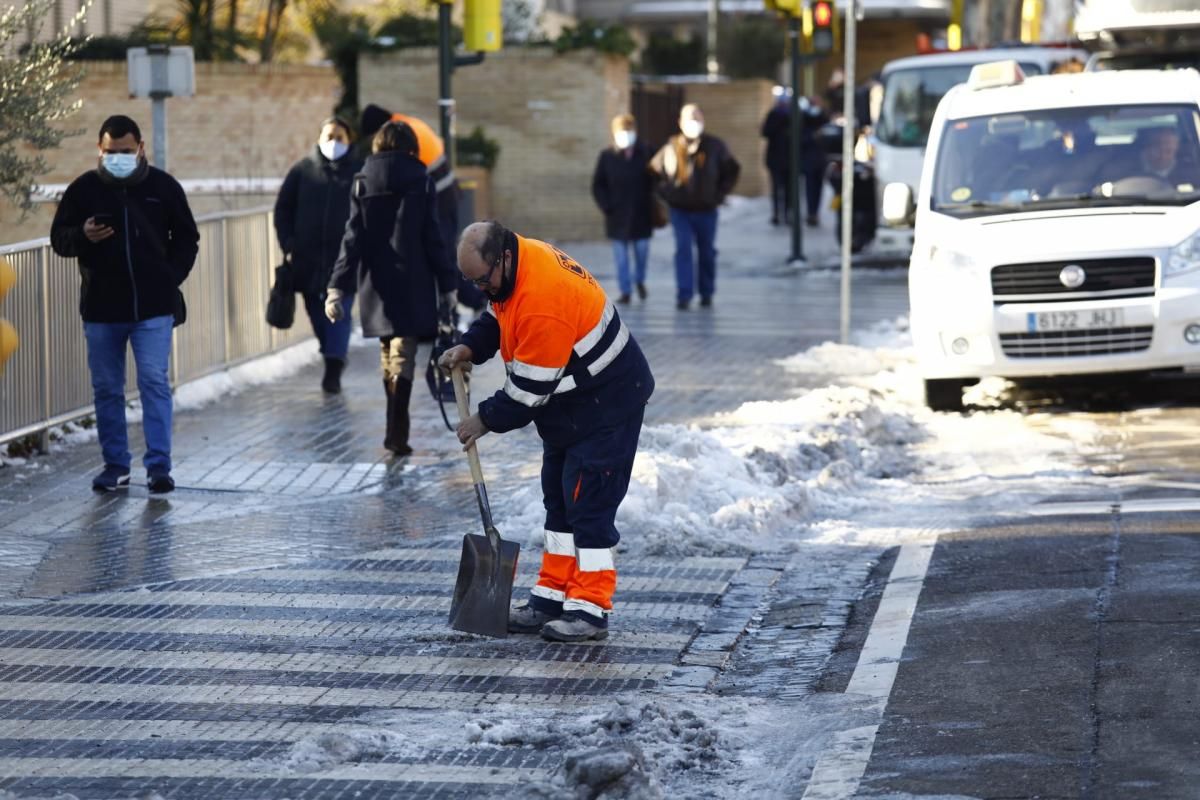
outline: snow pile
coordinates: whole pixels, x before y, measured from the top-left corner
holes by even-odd
[[[281,764],[276,765],[276,770],[287,775],[319,772],[344,764],[379,761],[388,757],[419,757],[424,749],[416,744],[418,739],[385,729],[375,728],[352,728],[345,730],[333,731],[296,742]]]
[[[931,412],[924,404],[906,317],[858,332],[855,345],[824,343],[777,363],[804,385],[817,386],[790,400],[748,403],[715,419],[716,427],[661,425],[644,428],[628,494],[618,513],[617,526],[623,533],[620,552],[671,556],[736,555],[797,545],[803,535],[829,536],[830,522],[855,517],[856,523],[868,527],[872,511],[888,517],[901,505],[916,520],[935,502],[995,500],[1021,486],[1011,479],[1025,479],[1027,483],[1077,479],[1083,470],[1071,465],[1072,440],[1085,441],[1096,436],[1092,423],[1068,418],[1052,418],[1052,430],[1039,430],[1017,411],[997,409],[969,416]],[[495,509],[503,530],[540,547],[544,514],[539,483],[533,480],[500,500]],[[1003,395],[1005,382],[987,382],[976,390],[978,398]],[[957,481],[957,496],[949,497],[943,486]]]
[[[681,705],[672,705],[662,700],[646,702],[618,702],[602,711],[577,714],[566,719],[540,718],[536,725],[512,716],[499,721],[476,719],[466,725],[468,742],[483,746],[506,747],[528,747],[538,750],[565,749],[563,764],[549,782],[523,788],[529,796],[567,800],[579,798],[604,798],[608,800],[657,800],[667,796],[662,787],[681,775],[714,774],[733,765],[730,753],[736,751],[715,722]]]

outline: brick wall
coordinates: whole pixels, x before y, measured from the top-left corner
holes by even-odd
[[[501,145],[500,156],[492,178],[491,201],[495,217],[522,234],[552,240],[583,240],[603,237],[602,219],[590,196],[590,180],[599,151],[608,145],[610,117],[629,109],[629,81],[628,62],[587,51],[558,55],[547,49],[515,48],[488,55],[484,64],[456,70],[453,79],[458,135],[466,135],[478,124]],[[359,66],[359,103],[374,103],[394,111],[410,113],[438,125],[436,54],[431,50],[411,50],[405,52],[362,56]]]
[[[742,80],[723,83],[694,83],[686,85],[686,102],[697,104],[704,113],[706,131],[724,140],[742,167],[735,194],[747,196],[761,196],[769,193],[769,176],[764,165],[765,141],[760,134],[762,122],[772,103],[771,82],[764,80]]]
[[[249,178],[282,177],[293,163],[307,153],[315,142],[320,120],[330,114],[340,90],[333,68],[318,66],[197,63],[195,97],[167,99],[168,170],[178,178]],[[84,107],[65,124],[72,129],[83,128],[83,133],[65,140],[61,148],[45,153],[52,170],[38,179],[41,184],[67,183],[97,164],[96,135],[105,117],[119,112],[131,116],[141,126],[148,156],[153,157],[153,129],[150,99],[130,99],[124,62],[89,62],[79,92]],[[46,236],[53,213],[52,204],[45,204],[22,222],[17,211],[6,204],[0,205],[0,244]],[[240,198],[207,198],[192,205],[197,213],[244,205]]]

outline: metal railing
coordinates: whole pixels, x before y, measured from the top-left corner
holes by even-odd
[[[0,443],[32,435],[46,437],[50,428],[92,413],[92,397],[85,342],[79,311],[79,273],[73,259],[65,259],[52,252],[48,237],[0,247],[0,255],[12,262],[18,281],[0,308],[0,315],[10,320],[17,330],[21,344],[0,375]],[[196,265],[182,288],[188,308],[187,323],[174,330],[170,375],[175,386],[306,340],[313,334],[302,322],[285,331],[268,327],[264,318],[273,270],[282,258],[274,234],[270,207],[199,216],[200,245]],[[137,397],[132,356],[127,358],[128,397]]]

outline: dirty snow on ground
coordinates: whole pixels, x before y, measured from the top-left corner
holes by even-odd
[[[1094,438],[1090,423],[1076,419],[1054,420],[1058,434],[1039,433],[1019,411],[998,408],[970,415],[935,413],[925,407],[905,318],[858,333],[852,346],[826,342],[778,363],[797,379],[797,397],[783,401],[746,403],[707,426],[659,425],[644,428],[628,494],[618,514],[617,528],[632,533],[620,543],[621,553],[664,555],[738,555],[774,548],[800,548],[813,536],[826,545],[836,540],[829,533],[851,517],[862,529],[927,527],[933,508],[949,508],[969,499],[976,511],[1004,509],[1016,492],[1079,481],[1082,473],[1071,464],[1076,444]],[[544,513],[539,485],[534,482],[494,504],[498,522],[506,532],[540,546]],[[973,388],[967,399],[990,406],[1003,391],[1002,381]],[[860,533],[845,533],[844,543],[867,543]]]
[[[933,413],[924,406],[905,318],[859,332],[853,345],[826,343],[782,360],[779,365],[796,380],[796,397],[777,402],[748,402],[705,426],[658,425],[644,429],[628,495],[618,514],[618,527],[628,533],[619,549],[629,555],[739,554],[830,545],[862,546],[870,554],[920,535],[952,512],[1002,513],[1055,483],[1074,484],[1086,477],[1074,450],[1096,435],[1082,419],[1046,417],[1046,425],[1031,425],[1031,416],[999,408],[972,415]],[[385,750],[410,756],[416,741],[426,757],[444,749],[499,748],[562,756],[552,774],[520,787],[520,796],[568,800],[583,798],[632,799],[794,796],[772,776],[795,773],[779,761],[812,759],[828,738],[864,713],[853,697],[836,694],[805,697],[786,715],[773,702],[705,694],[644,694],[599,700],[560,715],[535,706],[497,705],[489,714],[439,714],[439,725],[425,727],[410,713],[364,720],[367,726],[336,738],[301,742],[280,769],[301,771]],[[531,479],[523,489],[494,499],[498,525],[509,535],[539,545],[544,517],[539,486]],[[975,405],[994,405],[1005,389],[1002,383],[984,383],[967,397]]]

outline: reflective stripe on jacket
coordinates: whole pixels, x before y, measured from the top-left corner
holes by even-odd
[[[473,350],[475,363],[483,363],[498,350],[505,362],[507,377],[502,390],[480,404],[480,414],[489,429],[501,433],[536,421],[541,435],[550,442],[568,442],[596,429],[623,419],[648,400],[655,384],[642,352],[595,278],[570,256],[544,242],[517,236],[515,283],[511,296],[502,303],[493,303],[464,336],[464,342]]]

